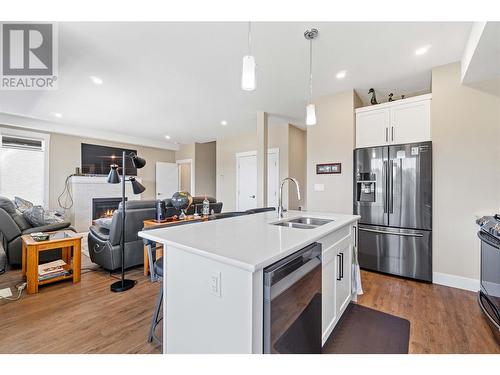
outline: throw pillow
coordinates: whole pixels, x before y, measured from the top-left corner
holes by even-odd
[[[29,201],[16,196],[14,198],[14,203],[19,211],[22,213],[28,209],[32,208],[34,206],[32,202]]]
[[[45,211],[42,206],[34,206],[30,208],[23,212],[23,215],[26,219],[33,227],[37,227],[57,223],[65,221],[56,210]]]

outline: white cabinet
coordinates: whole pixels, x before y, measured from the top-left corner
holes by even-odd
[[[351,292],[352,256],[355,231],[353,226],[346,226],[346,227],[331,235],[325,237],[318,241],[323,245],[322,252],[322,343],[324,344],[342,315],[350,301],[352,296]]]
[[[356,110],[356,148],[370,147],[394,144],[413,143],[427,141],[431,140],[430,127],[430,116],[431,94],[380,104],[373,106],[360,108]]]
[[[356,115],[356,147],[368,147],[386,144],[388,140],[388,125],[390,121],[390,111],[387,107],[382,109],[362,112]]]

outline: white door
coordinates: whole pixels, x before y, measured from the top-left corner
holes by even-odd
[[[388,144],[389,138],[390,110],[391,109],[387,108],[362,112],[356,113],[356,148],[378,146]]]
[[[178,181],[178,166],[176,163],[158,162],[156,164],[156,199],[162,199],[171,198],[174,193],[179,190]]]
[[[267,206],[270,207],[277,207],[278,205],[279,176],[279,154],[276,152],[268,153],[268,192],[267,201],[268,199]]]
[[[257,207],[257,201],[256,197],[257,193],[257,158],[255,154],[248,155],[237,155],[237,210],[242,211]]]
[[[430,100],[424,100],[422,101],[394,106],[391,110],[391,118],[390,141],[395,144],[412,143],[426,141],[430,141]]]

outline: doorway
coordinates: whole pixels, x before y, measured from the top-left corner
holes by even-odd
[[[257,152],[255,151],[236,153],[236,210],[242,211],[258,207],[257,206]],[[278,201],[279,177],[279,149],[268,149],[268,177],[267,206],[277,207]]]
[[[194,164],[192,159],[184,159],[182,160],[177,160],[176,162],[178,166],[178,178],[177,176],[178,182],[179,190],[189,192],[193,196],[195,196],[195,187],[194,189],[195,184],[194,169]]]

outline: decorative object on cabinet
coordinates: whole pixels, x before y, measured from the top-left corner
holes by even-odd
[[[313,50],[312,49],[312,41],[317,38],[319,31],[314,28],[305,31],[304,34],[305,39],[309,41],[309,94],[308,103],[306,107],[306,126],[316,125],[316,119],[315,106],[312,102],[313,85],[312,82],[312,58],[313,60],[312,54]]]
[[[405,95],[401,95],[401,99],[405,99]]]
[[[368,94],[372,94],[371,100],[370,101],[372,105],[374,105],[378,104],[376,97],[375,91],[374,88],[370,88],[368,92]]]
[[[183,220],[186,216],[185,211],[187,209],[192,205],[193,199],[191,195],[187,192],[181,191],[174,193],[171,199],[171,202],[174,208],[181,210],[181,214],[179,215],[179,219]]]
[[[395,94],[391,93],[390,92],[388,101],[390,102],[394,101],[393,96]]]
[[[316,167],[316,174],[340,174],[341,172],[341,163],[327,163],[325,164],[317,164]]]

